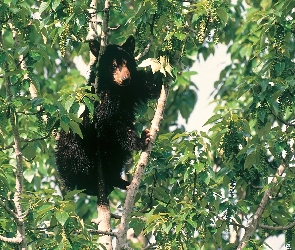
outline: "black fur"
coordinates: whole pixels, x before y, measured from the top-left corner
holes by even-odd
[[[131,156],[132,150],[141,150],[146,146],[149,133],[143,132],[141,139],[134,130],[135,115],[138,107],[150,99],[158,98],[162,84],[161,77],[156,78],[152,72],[138,71],[134,57],[135,40],[131,35],[122,46],[116,45],[108,45],[99,62],[98,77],[99,75],[98,94],[100,98],[100,103],[95,108],[93,122],[90,121],[88,109],[82,115],[83,121],[80,126],[83,135],[83,139],[71,131],[68,133],[61,131],[57,145],[56,160],[58,171],[65,187],[70,190],[75,189],[85,189],[85,193],[91,195],[98,195],[98,165],[102,167],[103,174],[106,187],[106,193],[109,194],[115,186],[125,190],[129,183],[121,179],[121,174],[124,164]],[[97,42],[90,42],[90,48],[93,54],[97,56],[99,49]]]

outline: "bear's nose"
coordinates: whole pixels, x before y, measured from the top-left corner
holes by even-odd
[[[120,85],[125,86],[129,85],[130,81],[131,80],[129,76],[127,75],[128,76],[124,76],[122,79],[122,84]]]

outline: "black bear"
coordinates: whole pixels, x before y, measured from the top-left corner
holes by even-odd
[[[91,120],[89,110],[86,109],[82,115],[83,120],[80,126],[83,135],[83,139],[71,131],[67,132],[61,131],[59,139],[57,143],[56,158],[56,162],[59,174],[64,185],[68,190],[77,189],[85,189],[83,192],[89,195],[98,195],[98,169],[101,165],[107,196],[116,186],[124,190],[129,183],[121,179],[121,174],[124,164],[131,156],[132,150],[142,150],[147,144],[149,140],[149,131],[142,131],[141,139],[134,130],[134,124],[136,112],[139,107],[150,99],[158,98],[161,89],[162,81],[159,73],[154,75],[151,71],[147,72],[143,70],[138,71],[134,57],[135,41],[134,37],[130,36],[122,46],[111,44],[107,46],[105,51],[99,61],[98,75],[99,79],[97,92],[101,101],[95,107],[93,118]],[[90,42],[90,50],[97,57],[99,49],[98,42]]]

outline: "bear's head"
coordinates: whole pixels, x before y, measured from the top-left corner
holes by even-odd
[[[112,90],[121,87],[127,87],[130,85],[133,74],[136,70],[136,63],[134,58],[135,40],[133,36],[130,36],[123,45],[117,45],[111,44],[106,47],[104,54],[100,57],[98,75],[99,77],[98,92],[108,89]],[[97,58],[99,51],[99,43],[96,41],[92,41],[88,44],[90,45],[90,49]]]

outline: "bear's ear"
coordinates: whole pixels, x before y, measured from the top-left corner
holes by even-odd
[[[129,37],[126,41],[121,47],[126,51],[132,53],[130,54],[134,54],[135,46],[135,38],[133,36],[129,36]]]
[[[89,41],[89,47],[92,53],[95,57],[98,57],[100,49],[100,42],[99,42],[96,40],[93,40]]]

